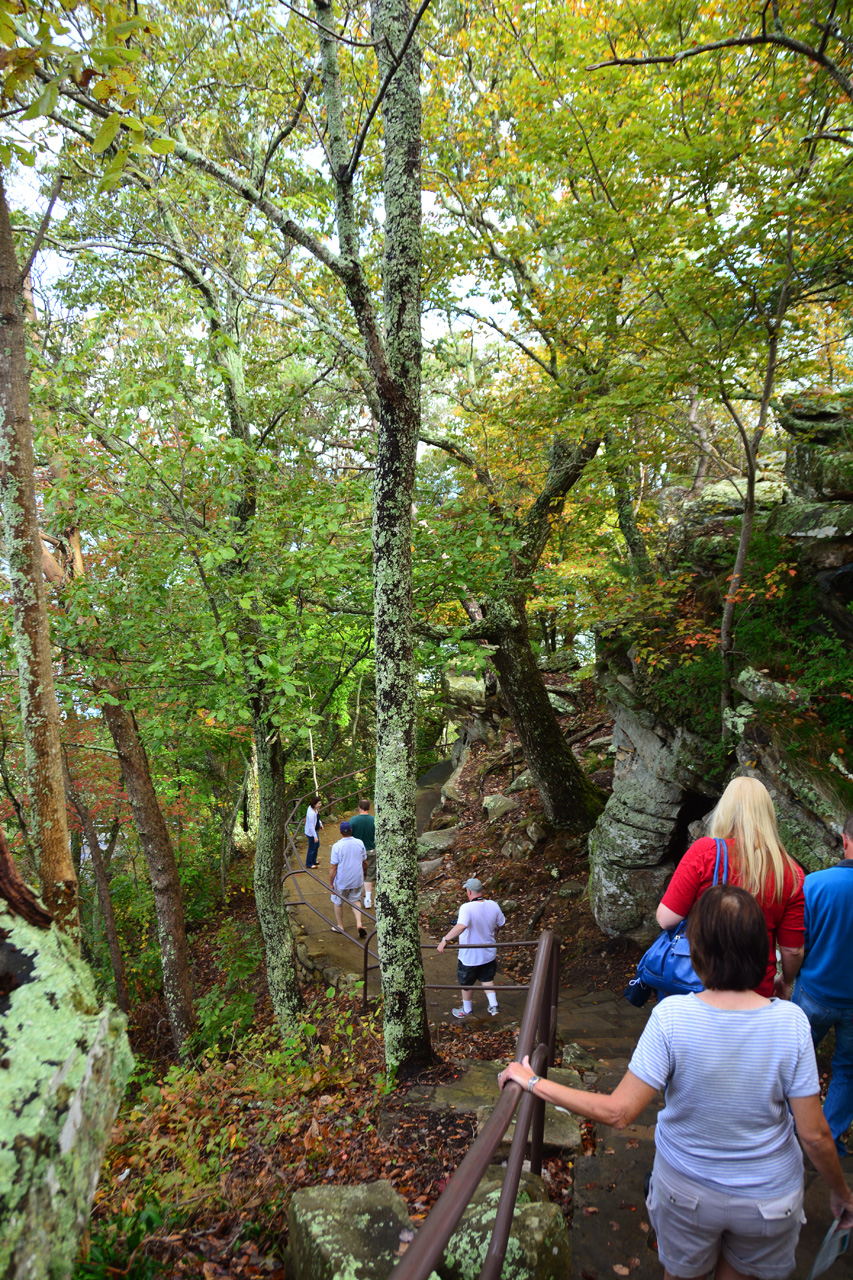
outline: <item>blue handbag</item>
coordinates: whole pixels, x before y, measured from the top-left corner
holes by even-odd
[[[687,917],[668,930],[664,930],[644,954],[639,962],[636,976],[625,993],[631,1003],[644,1003],[644,999],[638,999],[643,993],[632,988],[645,988],[654,990],[663,995],[686,994],[702,991],[705,987],[691,964],[687,935]],[[716,857],[713,884],[728,882],[728,858],[727,847],[724,841],[716,839]],[[723,862],[722,880],[719,879],[721,857]]]

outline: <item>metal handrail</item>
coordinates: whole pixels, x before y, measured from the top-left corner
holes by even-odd
[[[533,1173],[541,1175],[545,1101],[524,1091],[514,1082],[507,1083],[486,1125],[461,1162],[404,1255],[391,1272],[392,1280],[427,1280],[438,1263],[518,1108],[518,1117],[489,1246],[479,1280],[498,1280],[505,1256],[527,1144],[530,1137],[530,1168]],[[559,939],[549,930],[540,936],[530,987],[514,1054],[517,1061],[529,1054],[534,1071],[545,1078],[554,1060],[559,986]]]

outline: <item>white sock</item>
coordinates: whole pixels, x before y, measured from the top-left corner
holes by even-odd
[[[472,1001],[463,999],[462,1003],[463,1011],[466,1013],[471,1013],[473,1006]]]
[[[494,1008],[498,1007],[498,1002],[497,998],[496,993],[492,991],[488,991],[486,994],[489,1007]]]

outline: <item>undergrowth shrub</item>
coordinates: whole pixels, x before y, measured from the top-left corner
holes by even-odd
[[[76,1280],[105,1280],[118,1274],[147,1277],[159,1275],[155,1256],[168,1250],[181,1224],[204,1213],[233,1213],[252,1222],[273,1248],[280,1235],[290,1194],[296,1185],[310,1185],[346,1152],[352,1131],[371,1132],[373,1110],[391,1084],[383,1071],[378,1012],[360,1013],[354,997],[338,996],[331,987],[309,1003],[300,1027],[283,1040],[276,1028],[247,1032],[230,1053],[211,1046],[189,1063],[172,1066],[156,1084],[149,1077],[120,1112],[96,1197],[88,1260],[77,1265]]]

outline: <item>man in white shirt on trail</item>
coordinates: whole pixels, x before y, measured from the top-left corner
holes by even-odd
[[[468,901],[460,907],[457,922],[436,947],[441,954],[447,943],[465,933],[465,943],[459,946],[457,974],[462,996],[462,1007],[452,1009],[453,1017],[464,1021],[472,1015],[472,987],[479,980],[486,993],[490,1016],[497,1016],[498,1004],[493,982],[496,970],[496,931],[506,923],[498,903],[483,897],[483,888],[480,879],[471,878],[464,883]]]
[[[351,824],[346,820],[340,823],[341,839],[332,846],[330,857],[330,880],[331,896],[338,928],[333,927],[333,932],[344,933],[342,905],[344,900],[352,907],[355,917],[359,939],[367,938],[367,930],[363,927],[360,909],[367,855],[364,843],[353,836]]]

